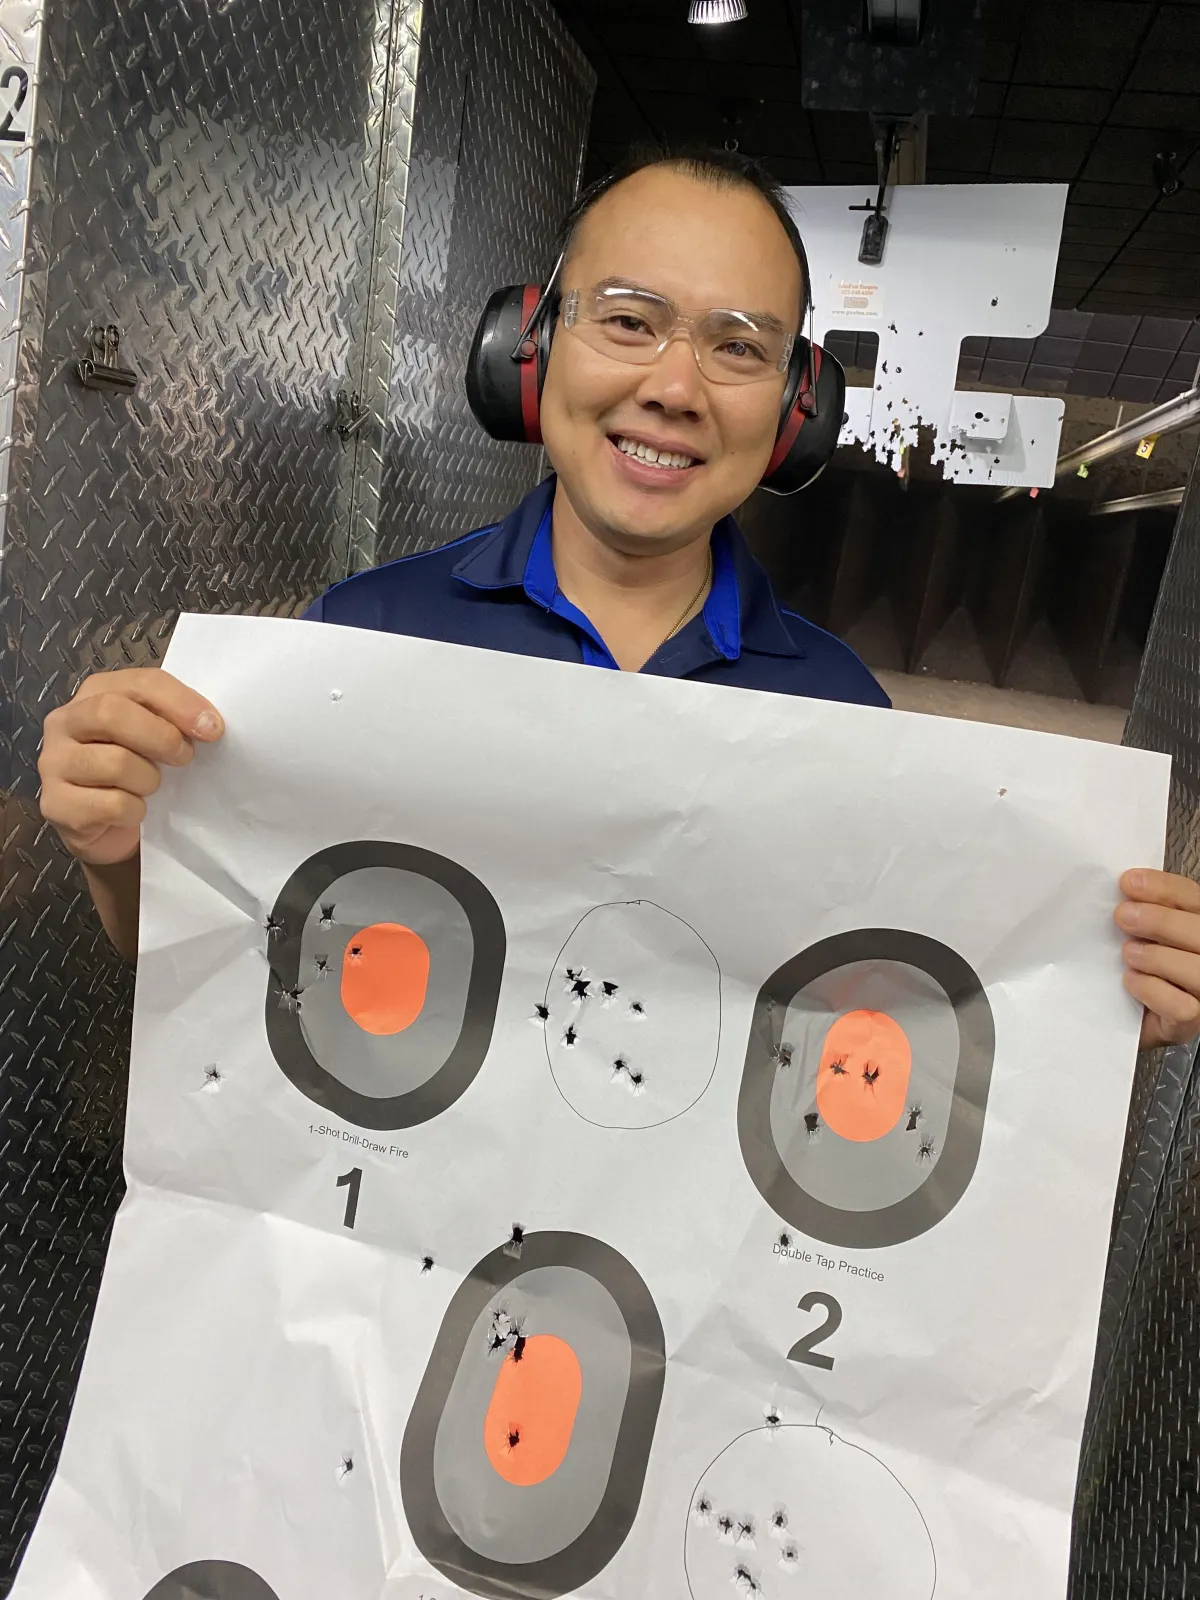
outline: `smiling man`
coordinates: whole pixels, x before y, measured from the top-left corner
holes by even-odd
[[[583,198],[565,222],[557,317],[540,403],[541,433],[555,473],[502,522],[427,553],[356,575],[325,593],[308,614],[318,620],[620,669],[877,706],[889,701],[863,664],[844,644],[779,605],[762,570],[750,556],[730,515],[762,479],[774,452],[792,345],[800,335],[807,296],[803,247],[778,186],[750,160],[715,150],[691,157],[645,156]],[[109,937],[131,958],[137,947],[140,824],[163,765],[180,765],[224,730],[218,710],[164,672],[133,669],[89,677],[69,704],[48,716],[41,762],[43,812],[81,863]],[[1142,870],[1126,874],[1116,920],[1127,933],[1125,986],[1147,1008],[1143,1045],[1190,1038],[1200,1031],[1200,888],[1180,876]]]

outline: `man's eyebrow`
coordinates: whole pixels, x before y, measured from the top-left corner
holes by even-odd
[[[656,290],[626,278],[614,276],[599,281],[595,286],[596,290],[619,289],[647,295],[674,305],[669,297]],[[728,312],[736,316],[748,318],[759,326],[781,332],[787,331],[784,321],[772,313],[764,311],[749,311],[731,307],[718,307],[710,309]]]

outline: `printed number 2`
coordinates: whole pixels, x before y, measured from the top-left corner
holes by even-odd
[[[336,1182],[338,1187],[348,1186],[348,1191],[343,1222],[347,1229],[354,1229],[361,1184],[362,1170],[356,1167],[349,1172],[339,1177]]]
[[[6,113],[0,126],[0,141],[23,142],[26,137],[25,131],[12,128],[13,120],[22,107],[27,97],[29,88],[29,76],[25,69],[17,66],[8,66],[0,76],[0,90],[5,90],[15,83],[17,87],[16,99],[10,110]]]
[[[789,1360],[829,1370],[834,1367],[834,1357],[816,1352],[816,1347],[834,1334],[842,1322],[843,1313],[839,1303],[830,1295],[817,1291],[808,1292],[799,1302],[798,1309],[807,1312],[820,1307],[826,1311],[826,1321],[796,1342],[788,1353]]]

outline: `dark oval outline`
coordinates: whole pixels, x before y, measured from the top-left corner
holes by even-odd
[[[665,1335],[652,1295],[637,1270],[614,1248],[591,1236],[547,1230],[525,1235],[519,1260],[499,1247],[481,1260],[456,1291],[443,1319],[403,1435],[400,1467],[401,1495],[410,1531],[424,1558],[447,1579],[488,1600],[511,1600],[514,1595],[536,1595],[539,1600],[555,1600],[589,1582],[612,1561],[634,1526],[651,1451],[666,1374]],[[586,1272],[610,1292],[624,1319],[630,1342],[630,1377],[604,1495],[590,1524],[574,1541],[553,1555],[531,1563],[501,1563],[475,1553],[450,1527],[437,1497],[433,1474],[435,1435],[468,1338],[478,1316],[496,1290],[537,1267],[566,1265]]]
[[[288,879],[276,899],[272,914],[281,931],[268,937],[269,974],[265,1006],[266,1035],[275,1061],[289,1081],[312,1102],[360,1127],[392,1131],[425,1123],[449,1108],[475,1080],[490,1047],[506,954],[506,929],[498,905],[482,882],[460,864],[429,850],[392,841],[359,840],[333,845],[310,856]],[[374,865],[418,872],[443,886],[461,905],[473,930],[474,956],[460,1035],[437,1073],[416,1088],[390,1097],[372,1097],[350,1088],[322,1067],[308,1048],[297,1014],[281,1003],[285,994],[299,985],[302,936],[308,915],[332,883],[349,872]]]
[[[759,1194],[777,1215],[808,1236],[836,1246],[867,1249],[889,1247],[919,1236],[944,1219],[964,1195],[977,1166],[995,1051],[995,1027],[990,1004],[978,976],[961,955],[929,936],[891,927],[849,931],[828,937],[786,961],[763,984],[756,999],[738,1101],[738,1133],[744,1164]],[[770,1125],[770,1097],[778,1064],[773,1055],[769,1017],[772,1006],[786,1006],[801,987],[835,968],[858,961],[883,959],[918,967],[940,985],[955,1013],[959,1031],[959,1053],[950,1115],[942,1153],[919,1188],[891,1205],[860,1214],[829,1205],[808,1194],[781,1163]]]

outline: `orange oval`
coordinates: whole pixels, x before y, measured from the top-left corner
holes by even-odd
[[[552,1335],[535,1335],[523,1340],[505,1359],[498,1374],[484,1424],[484,1442],[489,1461],[499,1475],[514,1486],[533,1486],[550,1477],[560,1467],[569,1447],[582,1389],[582,1373],[576,1353],[568,1343]]]
[[[425,1002],[430,964],[430,952],[421,937],[407,927],[392,923],[378,923],[362,929],[348,941],[343,958],[341,977],[341,1000],[348,1014],[364,1031],[376,1035],[396,1034],[409,1026],[419,1014]]]
[[[895,1020],[883,1012],[857,1010],[845,1014],[832,1025],[826,1036],[818,1071],[816,1095],[818,1109],[825,1123],[839,1136],[859,1143],[881,1138],[894,1127],[905,1108],[911,1070],[911,1048],[905,1032]]]

